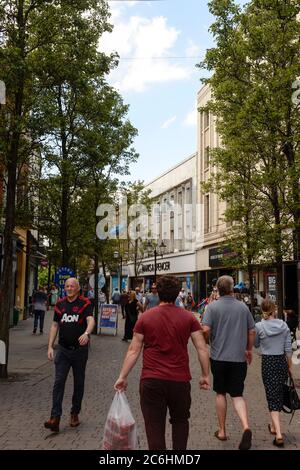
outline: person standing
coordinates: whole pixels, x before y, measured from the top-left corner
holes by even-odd
[[[262,315],[263,320],[255,325],[256,330],[255,347],[261,347],[262,359],[262,378],[271,419],[271,423],[268,427],[270,434],[274,435],[273,445],[277,447],[284,447],[284,442],[280,426],[280,416],[279,414],[282,409],[283,403],[283,385],[287,382],[288,374],[292,375],[292,363],[291,358],[292,352],[291,335],[288,325],[282,320],[276,318],[276,307],[274,302],[270,299],[264,299],[261,304]]]
[[[242,424],[243,432],[239,446],[239,450],[247,450],[251,448],[252,434],[248,422],[247,405],[243,397],[244,383],[247,373],[247,361],[249,365],[252,360],[252,351],[255,335],[255,324],[252,316],[246,305],[234,298],[234,282],[232,276],[221,276],[218,280],[216,285],[220,298],[207,306],[202,324],[205,334],[210,337],[211,348],[210,353],[213,378],[213,388],[216,393],[216,409],[220,428],[215,433],[215,437],[222,441],[227,440],[225,425],[227,409],[226,393],[231,396],[234,408]]]
[[[62,414],[62,404],[64,393],[65,383],[71,367],[73,371],[74,383],[70,421],[70,426],[75,427],[80,424],[78,416],[80,412],[84,389],[86,363],[88,358],[88,346],[90,335],[94,328],[95,322],[92,313],[92,308],[90,300],[82,296],[79,296],[80,288],[78,280],[74,278],[68,278],[65,284],[66,297],[58,301],[55,307],[53,320],[49,336],[48,353],[48,357],[51,362],[54,358],[54,344],[58,331],[59,333],[58,349],[55,358],[55,380],[53,390],[53,394],[51,414],[49,420],[44,423],[44,427],[54,432],[59,432],[59,428],[60,418]]]
[[[52,285],[50,292],[50,304],[51,306],[55,306],[57,302],[58,298],[58,294],[59,292],[56,286],[54,285]]]
[[[47,302],[48,298],[46,292],[45,292],[43,287],[39,286],[39,289],[33,293],[32,304],[33,302],[33,309],[34,321],[33,334],[36,334],[37,329],[39,323],[40,333],[41,334],[43,334],[43,330],[45,313],[47,309]]]
[[[157,289],[160,301],[159,305],[143,313],[138,320],[135,326],[133,339],[126,355],[119,377],[113,388],[118,391],[124,391],[127,386],[127,377],[137,361],[143,348],[143,363],[140,384],[140,402],[145,424],[149,450],[166,450],[165,433],[166,416],[168,408],[172,427],[173,450],[186,450],[189,431],[189,423],[191,399],[190,373],[187,347],[190,336],[197,352],[202,371],[202,376],[199,382],[200,388],[207,390],[210,384],[209,373],[209,361],[208,350],[201,330],[201,326],[192,313],[173,305],[181,287],[179,280],[171,276],[162,276],[157,283]]]

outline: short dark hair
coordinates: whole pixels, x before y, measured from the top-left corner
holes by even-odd
[[[157,282],[157,288],[158,294],[160,301],[170,303],[175,303],[175,301],[179,293],[181,288],[181,284],[180,280],[173,276],[161,276]]]

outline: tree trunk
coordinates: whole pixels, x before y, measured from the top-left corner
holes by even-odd
[[[0,378],[7,378],[8,362],[9,338],[9,323],[10,313],[13,307],[12,302],[12,297],[11,293],[13,284],[12,280],[13,258],[13,234],[15,226],[15,208],[16,186],[17,160],[20,136],[20,133],[14,133],[12,138],[11,149],[7,159],[8,163],[8,168],[7,193],[6,198],[5,221],[4,235],[3,252],[4,257],[3,264],[3,270],[0,287],[0,340],[4,341],[6,348],[6,365],[0,365]]]
[[[58,89],[58,103],[60,122],[60,131],[61,145],[62,157],[61,174],[62,182],[61,205],[60,238],[61,242],[62,256],[62,266],[68,266],[70,261],[69,257],[68,234],[68,220],[69,198],[69,181],[67,164],[68,162],[67,141],[65,124],[64,120],[63,107],[62,86],[60,85]]]
[[[13,254],[13,234],[15,226],[15,208],[17,177],[17,169],[19,148],[20,142],[21,126],[20,122],[22,118],[23,106],[24,86],[25,82],[24,69],[21,68],[18,83],[17,91],[15,95],[12,99],[14,106],[11,112],[11,138],[8,152],[6,156],[7,166],[7,188],[5,212],[5,222],[4,233],[3,254],[4,258],[3,263],[3,273],[1,278],[0,291],[0,340],[4,341],[6,348],[6,364],[0,366],[0,378],[7,378],[8,372],[9,331],[9,324],[10,312],[13,307],[11,299],[12,284]],[[20,1],[18,5],[17,21],[18,27],[18,37],[16,43],[20,51],[20,61],[24,60],[25,41],[24,18],[24,0]]]
[[[249,284],[250,295],[251,305],[251,311],[252,315],[254,311],[254,303],[255,305],[254,298],[254,291],[253,272],[253,267],[252,260],[250,259],[248,259],[247,270],[248,270]]]

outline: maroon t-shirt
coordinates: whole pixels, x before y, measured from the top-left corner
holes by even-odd
[[[141,379],[148,378],[157,378],[167,380],[187,382],[191,379],[187,346],[191,333],[201,330],[201,326],[192,313],[172,304],[165,304],[148,310],[142,314],[135,325],[134,332],[144,335],[143,365]]]

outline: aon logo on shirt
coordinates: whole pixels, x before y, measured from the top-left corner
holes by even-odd
[[[78,322],[79,316],[80,315],[70,315],[64,314],[61,320],[61,322]]]

